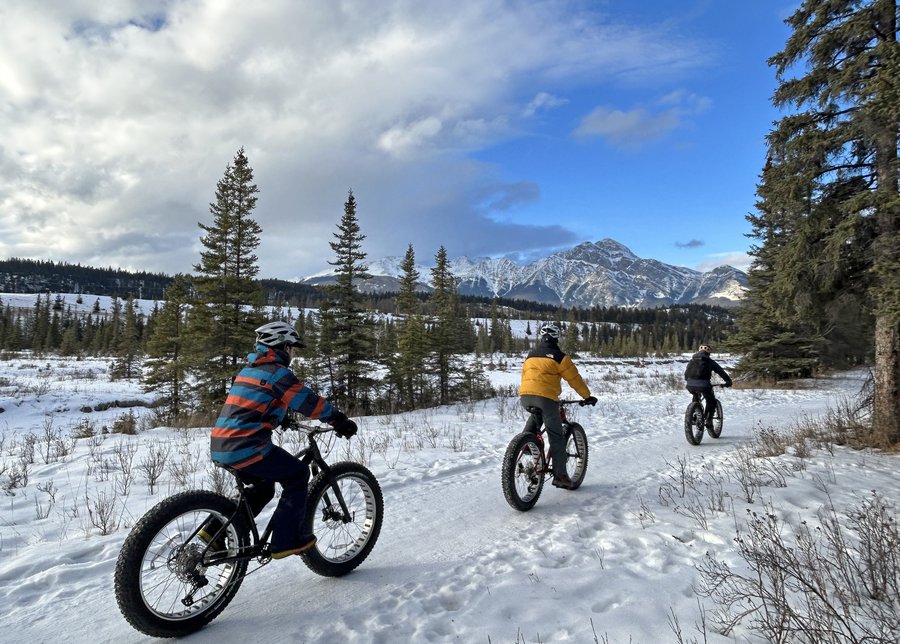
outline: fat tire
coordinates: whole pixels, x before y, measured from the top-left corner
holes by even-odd
[[[316,545],[300,555],[309,569],[322,576],[335,577],[346,575],[360,565],[367,557],[377,541],[383,521],[383,495],[378,481],[367,468],[355,462],[341,462],[329,467],[330,473],[320,472],[310,484],[305,522],[306,530],[317,535]],[[353,518],[346,523],[330,514],[341,510],[332,488],[332,480],[339,486]],[[355,516],[360,511],[366,516]],[[324,498],[328,492],[328,503]]]
[[[572,482],[571,490],[577,489],[582,483],[586,474],[588,463],[588,445],[585,431],[581,425],[577,423],[569,423],[566,429],[565,434],[567,458],[566,465],[566,470]]]
[[[684,423],[684,428],[685,436],[689,444],[694,445],[699,445],[703,439],[704,429],[703,407],[701,403],[697,402],[691,402],[688,406],[685,412]]]
[[[715,411],[713,419],[713,427],[708,429],[708,432],[712,438],[718,439],[721,435],[723,424],[723,411],[721,402],[717,398],[716,402]]]
[[[541,494],[545,480],[544,473],[546,466],[543,450],[543,446],[534,433],[528,432],[521,432],[510,441],[503,458],[501,476],[502,486],[505,498],[511,507],[520,511],[528,511],[535,505]]]
[[[199,630],[224,610],[240,588],[248,563],[247,559],[203,568],[203,576],[211,578],[210,569],[218,575],[218,580],[208,579],[212,592],[199,597],[193,606],[187,607],[176,602],[179,594],[186,593],[187,584],[180,580],[173,569],[175,552],[186,552],[189,547],[201,557],[206,545],[196,536],[186,544],[172,539],[180,534],[186,539],[211,514],[225,520],[235,515],[227,534],[231,544],[239,549],[249,547],[250,530],[245,513],[235,514],[237,507],[233,500],[209,491],[194,490],[180,493],[161,501],[142,517],[127,536],[117,559],[114,582],[116,598],[120,612],[136,630],[153,637],[180,637]],[[153,605],[149,595],[153,587],[148,583],[146,595],[143,585],[143,572],[166,581],[165,587],[173,591],[166,601]],[[172,612],[158,610],[162,604],[170,608]],[[181,605],[184,610],[176,612],[170,607]]]

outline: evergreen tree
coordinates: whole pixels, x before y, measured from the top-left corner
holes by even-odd
[[[435,257],[436,265],[431,271],[433,291],[431,295],[432,321],[428,335],[432,358],[432,371],[438,379],[439,404],[445,405],[451,401],[451,381],[454,375],[460,371],[453,359],[454,354],[460,353],[465,345],[471,343],[471,351],[477,339],[468,319],[462,319],[457,295],[457,281],[450,270],[449,262],[445,248],[441,245]],[[462,325],[468,325],[472,337],[467,337]]]
[[[136,310],[137,303],[130,294],[125,302],[123,328],[116,347],[116,357],[112,369],[112,374],[115,378],[132,379],[140,376],[140,344],[138,314]]]
[[[185,411],[185,407],[191,402],[188,393],[187,376],[190,366],[188,353],[185,349],[185,323],[190,300],[190,291],[188,278],[182,274],[178,274],[165,292],[163,305],[154,316],[153,330],[147,342],[147,368],[143,383],[144,390],[150,392],[158,392],[162,394],[169,420],[174,420]]]
[[[410,243],[401,265],[402,274],[399,294],[397,298],[397,312],[404,317],[398,339],[398,353],[395,361],[391,363],[392,379],[396,384],[401,408],[408,409],[415,408],[424,403],[423,397],[427,387],[427,381],[424,365],[429,350],[424,318],[421,309],[421,305],[416,295],[416,289],[420,276],[416,269],[414,250]]]
[[[359,290],[359,282],[372,278],[365,263],[366,254],[362,249],[362,241],[366,238],[361,232],[356,213],[357,203],[351,190],[344,205],[344,212],[330,246],[335,253],[335,259],[328,263],[335,267],[336,283],[327,289],[333,301],[330,308],[333,337],[331,349],[337,360],[335,395],[339,406],[351,409],[359,405],[366,396],[372,381],[364,376],[370,369],[365,364],[373,358],[374,346],[372,323],[364,305],[364,299]]]
[[[868,261],[877,281],[865,287],[874,304],[875,395],[873,429],[893,443],[900,442],[900,187],[898,183],[898,138],[900,134],[900,52],[897,41],[898,21],[898,0],[806,0],[787,21],[793,30],[783,50],[768,61],[776,69],[779,85],[774,97],[775,106],[798,111],[779,120],[768,138],[770,154],[764,183],[791,207],[805,200],[804,208],[789,208],[814,219],[833,207],[833,226],[814,231],[819,248],[829,248],[839,258],[844,244],[854,245],[872,235]],[[860,261],[860,254],[851,251],[848,259],[852,264]],[[776,281],[791,279],[777,268]],[[804,257],[809,258],[818,249],[806,247]],[[797,78],[787,77],[796,67],[802,68]],[[845,290],[838,283],[832,286],[840,294]],[[841,268],[825,271],[839,276]]]
[[[263,299],[261,288],[255,278],[259,271],[256,254],[261,228],[251,215],[256,206],[258,189],[253,182],[253,172],[242,147],[227,167],[224,176],[217,184],[214,201],[209,207],[213,220],[212,225],[198,224],[205,233],[200,240],[204,248],[199,263],[194,266],[195,305],[189,318],[189,332],[193,363],[193,372],[197,378],[199,401],[203,408],[209,410],[222,403],[231,379],[245,359],[254,334],[254,329],[265,321],[261,311]]]

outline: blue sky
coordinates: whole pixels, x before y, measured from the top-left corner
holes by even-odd
[[[798,2],[563,0],[536,2],[493,0],[272,1],[194,0],[92,2],[6,0],[0,10],[0,254],[174,273],[190,271],[199,258],[199,222],[208,223],[215,187],[238,148],[244,147],[261,193],[255,216],[264,230],[258,255],[261,276],[294,279],[325,270],[348,189],[354,192],[369,259],[403,254],[411,242],[419,263],[429,264],[441,244],[451,256],[508,256],[525,262],[585,241],[613,238],[640,255],[704,271],[724,263],[747,269],[747,215],[755,206],[755,185],[765,157],[765,136],[778,116],[770,102],[776,78],[765,60],[781,49],[789,33],[784,21]]]

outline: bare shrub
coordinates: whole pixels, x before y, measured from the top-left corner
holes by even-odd
[[[699,594],[712,598],[718,606],[716,620],[725,636],[745,620],[750,628],[771,642],[835,643],[895,643],[900,624],[900,531],[883,498],[874,493],[848,513],[849,523],[843,527],[834,509],[823,509],[818,512],[819,525],[811,528],[805,520],[788,531],[769,506],[762,515],[750,511],[746,534],[739,531],[735,539],[739,554],[749,570],[745,573],[709,555],[697,568],[700,576],[696,589]]]
[[[48,497],[46,506],[38,498],[36,494],[34,498],[35,510],[35,519],[39,520],[47,518],[55,504],[57,489],[51,479],[50,481],[44,484],[38,483],[36,487],[40,491],[46,493]]]
[[[85,418],[83,418],[71,429],[70,434],[73,440],[88,438],[96,435],[97,431],[94,423]]]
[[[215,465],[211,463],[207,470],[207,479],[209,483],[209,489],[219,494],[227,496],[231,489],[233,482],[233,477],[228,471],[221,467]]]
[[[100,490],[93,495],[86,493],[85,500],[88,511],[88,515],[91,525],[98,529],[101,535],[109,535],[117,529],[119,524],[117,516],[117,498],[115,494],[109,495],[105,490]]]
[[[117,492],[124,498],[128,497],[132,485],[134,481],[134,459],[138,450],[137,444],[130,441],[118,441],[113,448],[113,455],[120,471],[119,475],[115,477],[115,484]]]
[[[182,487],[186,487],[193,483],[194,477],[200,465],[201,453],[197,451],[186,450],[180,453],[181,458],[170,460],[168,464],[168,470],[176,485]]]
[[[755,430],[751,443],[755,457],[771,457],[783,455],[787,450],[788,440],[773,427],[764,427],[760,426]]]
[[[445,429],[448,447],[449,447],[455,452],[460,452],[464,450],[465,446],[465,441],[463,428],[457,425],[448,425]]]
[[[150,444],[148,451],[140,460],[139,465],[139,470],[143,475],[148,486],[148,490],[151,495],[155,494],[156,489],[159,479],[164,472],[169,455],[170,447],[168,443],[164,444],[160,442],[156,441]]]
[[[49,415],[44,418],[42,429],[42,434],[36,443],[39,452],[44,464],[54,463],[65,459],[74,449],[74,439],[71,438],[67,440],[64,436],[62,430],[54,427],[53,418]]]
[[[14,490],[18,488],[24,489],[28,484],[30,475],[31,463],[21,457],[16,460],[12,466],[7,466],[4,463],[4,469],[6,473],[6,479],[3,483],[3,489],[6,494],[11,496],[15,494]]]

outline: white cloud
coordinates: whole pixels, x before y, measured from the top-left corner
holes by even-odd
[[[701,262],[695,270],[706,272],[718,267],[728,265],[745,272],[750,268],[753,258],[745,252],[735,252],[715,254]]]
[[[264,276],[299,276],[321,269],[349,187],[356,193],[370,257],[402,253],[409,242],[427,256],[443,243],[452,255],[526,251],[541,237],[549,246],[574,240],[570,230],[496,222],[479,205],[484,194],[503,192],[508,183],[494,167],[470,161],[467,154],[519,134],[521,116],[561,106],[560,89],[655,74],[673,74],[693,64],[695,51],[669,43],[664,48],[652,32],[609,24],[577,2],[522,3],[513,7],[500,0],[366,2],[170,0],[149,14],[140,0],[99,3],[88,0],[12,1],[0,4],[0,114],[5,126],[0,148],[0,256],[29,256],[167,272],[189,271],[197,260],[198,220],[207,223],[215,186],[239,147],[244,146],[261,193],[255,216],[263,228],[260,264]],[[661,134],[677,125],[677,115],[639,112],[595,112],[583,125],[586,132],[625,140],[649,129]]]
[[[567,99],[558,97],[546,92],[539,92],[528,104],[524,109],[523,114],[526,118],[534,116],[538,112],[550,110],[568,103]]]
[[[676,90],[656,100],[656,106],[665,108],[656,112],[639,106],[629,110],[620,110],[600,105],[584,117],[574,132],[574,136],[582,138],[600,137],[619,147],[634,149],[648,142],[660,139],[684,124],[686,120],[709,109],[711,105],[711,99],[681,90]]]

